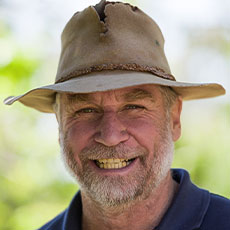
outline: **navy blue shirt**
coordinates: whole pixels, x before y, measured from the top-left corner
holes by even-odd
[[[172,172],[173,179],[179,183],[179,189],[171,205],[156,229],[159,230],[199,230],[230,230],[230,200],[215,194],[210,193],[207,191],[199,188],[191,182],[188,172],[182,169],[173,169]],[[67,209],[45,225],[38,230],[81,230],[81,222],[82,210],[81,195],[79,191],[75,196]]]

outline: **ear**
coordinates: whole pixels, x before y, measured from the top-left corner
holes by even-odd
[[[56,93],[55,98],[55,102],[53,104],[53,110],[56,117],[56,119],[60,127],[61,119],[61,95],[60,93]]]
[[[59,131],[58,139],[59,145],[60,143],[60,135],[61,129],[60,125],[61,125],[60,119],[60,115],[58,114],[56,110],[54,110],[54,112],[58,125],[58,133]]]
[[[58,111],[54,111],[55,116],[58,124],[60,124],[60,115],[56,112]]]
[[[59,134],[58,138],[59,146],[60,144],[60,133],[62,130],[61,124],[62,126],[61,119],[61,95],[60,93],[56,93],[55,100],[55,102],[53,104],[53,109],[56,119],[58,123]]]
[[[179,96],[177,100],[174,103],[171,108],[171,126],[172,138],[174,142],[178,140],[180,138],[181,134],[181,121],[180,121],[182,106],[182,98]]]

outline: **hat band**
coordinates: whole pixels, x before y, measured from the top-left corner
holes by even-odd
[[[76,77],[94,72],[97,72],[105,70],[126,70],[130,71],[147,72],[151,73],[161,78],[163,78],[169,80],[176,81],[175,77],[173,75],[166,73],[165,72],[163,69],[156,67],[144,66],[133,63],[134,64],[107,64],[97,65],[87,68],[79,70],[74,71],[67,75],[62,77],[56,81],[55,82],[55,83],[59,83],[64,82]]]

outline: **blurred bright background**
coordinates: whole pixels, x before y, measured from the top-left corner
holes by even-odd
[[[179,81],[198,82],[218,82],[224,85],[227,91],[227,95],[210,99],[185,102],[182,117],[182,137],[176,144],[175,160],[173,167],[185,168],[190,172],[192,180],[198,185],[215,193],[230,197],[230,94],[230,0],[201,0],[185,1],[181,0],[125,1],[138,6],[152,17],[159,25],[165,37],[165,50],[173,74]],[[17,103],[12,106],[6,106],[0,103],[0,230],[27,230],[36,229],[60,212],[67,206],[78,187],[66,171],[59,153],[57,126],[55,116],[51,114],[43,114]],[[60,34],[65,24],[74,13],[98,2],[94,0],[67,0],[63,1],[51,0],[0,0],[0,101],[10,95],[19,95],[32,88],[53,83],[57,67],[60,49]]]

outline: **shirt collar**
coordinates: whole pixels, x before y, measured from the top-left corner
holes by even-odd
[[[63,230],[81,230],[82,208],[81,196],[81,192],[80,191],[76,193],[65,213],[62,229]]]
[[[210,200],[210,193],[207,191],[199,188],[192,183],[189,176],[188,172],[182,169],[172,169],[172,175],[173,179],[179,183],[179,189],[171,205],[162,220],[160,224],[157,228],[157,230],[166,230],[170,229],[175,230],[190,230],[199,228],[202,223],[204,217],[208,208]]]

